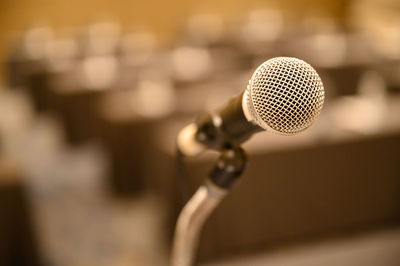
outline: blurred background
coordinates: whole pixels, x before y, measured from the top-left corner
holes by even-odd
[[[203,112],[221,106],[230,98],[242,92],[256,67],[268,59],[279,56],[297,57],[310,63],[320,75],[325,85],[325,105],[320,117],[310,129],[293,137],[278,136],[268,132],[256,135],[244,145],[249,157],[249,165],[242,180],[206,223],[200,242],[197,265],[381,265],[400,266],[400,2],[395,0],[355,0],[213,1],[152,1],[1,0],[0,8],[0,265],[9,266],[167,265],[175,221],[180,209],[207,176],[217,157],[212,152],[186,161],[184,172],[176,168],[175,139],[180,129]]]

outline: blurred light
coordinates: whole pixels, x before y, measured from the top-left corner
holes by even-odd
[[[359,95],[376,101],[385,101],[387,96],[386,85],[385,81],[382,77],[381,75],[374,71],[366,71],[361,78],[359,82],[358,91]]]
[[[169,114],[174,110],[175,106],[175,95],[174,90],[170,82],[166,81],[144,80],[140,80],[137,88],[136,99],[131,103],[135,105],[134,108],[139,114],[145,117],[153,118],[157,118],[165,116]]]
[[[178,79],[185,80],[199,80],[203,78],[209,74],[212,69],[212,65],[210,53],[207,49],[203,48],[183,46],[175,49],[172,54],[173,66],[175,74]]]
[[[62,39],[60,40],[56,40],[49,42],[46,48],[46,56],[51,69],[55,71],[64,71],[70,68],[78,57],[78,47],[76,42],[72,39]]]
[[[53,38],[53,32],[50,28],[46,27],[40,27],[38,28],[34,28],[27,31],[24,36],[25,51],[28,58],[31,59],[36,60],[44,57],[46,52],[45,48],[48,42],[50,42]]]
[[[310,52],[309,54],[310,60],[319,66],[329,67],[338,66],[343,63],[346,59],[347,51],[347,42],[345,34],[315,34],[308,39],[308,44]]]
[[[84,80],[83,80],[85,87],[98,90],[108,89],[111,84],[115,81],[117,75],[118,65],[117,59],[113,56],[93,56],[84,59],[82,63],[84,72],[83,74]]]
[[[360,81],[358,90],[360,95],[354,96],[347,96],[339,98],[333,103],[331,104],[332,108],[332,118],[336,126],[342,129],[352,131],[361,134],[372,134],[380,131],[387,115],[387,108],[386,85],[382,77],[378,73],[371,71],[365,72]]]

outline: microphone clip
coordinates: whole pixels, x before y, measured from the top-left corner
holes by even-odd
[[[234,147],[239,145],[251,137],[254,133],[262,131],[264,130],[262,128],[248,121],[244,113],[243,114],[242,103],[243,93],[231,99],[226,106],[214,112],[201,115],[195,122],[197,129],[196,135],[195,137],[198,142],[208,148],[220,151]]]
[[[215,150],[220,151],[232,148],[234,146],[226,135],[221,127],[222,123],[219,116],[215,114],[205,113],[196,119],[197,131],[195,135],[196,140],[207,148]]]
[[[247,164],[247,156],[244,150],[239,146],[238,146],[222,151],[222,152],[210,174],[209,175],[209,179],[218,187],[223,189],[228,190],[235,184],[238,179],[242,174]]]

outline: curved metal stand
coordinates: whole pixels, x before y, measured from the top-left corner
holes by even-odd
[[[171,257],[171,266],[192,266],[194,262],[196,252],[201,231],[205,222],[212,212],[228,193],[232,186],[241,175],[244,169],[247,159],[243,150],[238,147],[223,152],[205,184],[201,186],[187,203],[179,215],[175,231]]]
[[[208,183],[201,186],[185,206],[181,212],[177,222],[172,250],[171,265],[176,266],[188,266],[193,264],[193,262],[198,244],[199,237],[204,223],[215,208],[227,194],[227,191],[219,189],[214,185]]]

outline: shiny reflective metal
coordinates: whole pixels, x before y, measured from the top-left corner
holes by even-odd
[[[206,182],[205,184],[199,187],[199,188],[180,213],[175,230],[174,241],[173,240],[171,259],[171,266],[192,266],[194,262],[200,234],[204,223],[212,212],[225,197],[227,195],[228,191],[218,187],[211,182]]]
[[[312,66],[300,59],[288,57],[276,57],[265,62],[257,68],[249,82],[247,89],[244,96],[251,120],[266,130],[271,129],[279,133],[290,135],[298,133],[308,128],[313,123],[320,113],[324,102],[324,89],[323,84],[318,74]]]

